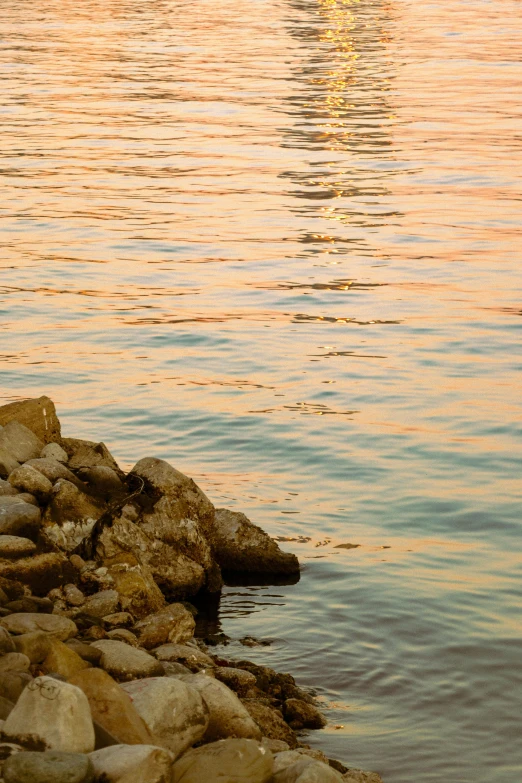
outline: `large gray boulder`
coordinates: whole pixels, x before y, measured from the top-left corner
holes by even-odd
[[[50,398],[46,396],[18,401],[0,407],[0,426],[4,426],[11,421],[15,420],[26,427],[38,437],[44,443],[59,442],[61,438],[61,429],[54,404]]]
[[[171,769],[174,757],[168,750],[151,745],[115,745],[95,751],[90,756],[98,780],[102,780],[106,783],[171,783],[172,779]]]
[[[210,783],[214,781],[221,783],[267,783],[272,780],[273,757],[271,752],[254,740],[248,739],[225,739],[188,751],[176,762],[173,768],[173,783]]]
[[[172,678],[155,678],[126,683],[121,686],[130,696],[137,711],[142,718],[158,745],[172,752],[176,758],[188,748],[203,738],[209,722],[208,710],[199,692],[185,683]]]
[[[283,552],[279,547],[262,529],[255,525],[241,512],[236,512],[225,509],[216,509],[213,536],[213,544],[216,561],[224,571],[235,571],[253,573],[280,574],[294,574],[299,573],[299,563],[295,555]]]

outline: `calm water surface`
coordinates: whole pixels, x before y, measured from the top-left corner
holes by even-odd
[[[226,0],[81,0],[1,0],[0,354],[2,402],[48,392],[55,400],[68,434],[104,439],[126,467],[143,455],[159,455],[194,477],[217,504],[240,509],[298,552],[304,567],[299,585],[225,589],[219,621],[234,641],[226,652],[294,672],[303,685],[317,686],[331,724],[310,740],[347,764],[380,770],[387,783],[515,783],[522,779],[521,562],[521,281],[522,11],[516,0]],[[236,640],[247,633],[273,642],[270,647],[245,650]]]

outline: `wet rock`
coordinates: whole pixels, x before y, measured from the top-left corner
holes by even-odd
[[[0,625],[13,634],[27,634],[33,632],[40,631],[60,640],[63,641],[77,634],[77,627],[73,621],[65,617],[55,615],[36,613],[16,613],[0,619]]]
[[[247,738],[261,740],[261,734],[260,730],[236,695],[223,683],[203,673],[183,677],[183,681],[200,693],[209,711],[209,722],[204,737],[205,742],[210,742],[229,737]]]
[[[343,783],[383,783],[383,780],[379,774],[358,769],[349,769],[342,777]]]
[[[93,617],[100,618],[116,612],[119,607],[119,593],[115,590],[103,590],[87,598],[82,608],[83,611]]]
[[[58,674],[69,680],[76,674],[91,666],[91,664],[86,661],[77,654],[73,649],[56,639],[52,639],[49,652],[43,662],[42,667],[45,672]]]
[[[10,602],[5,605],[7,609],[9,609],[11,613],[41,613],[50,614],[53,612],[54,606],[52,602],[48,599],[35,596],[25,596],[21,598]]]
[[[0,697],[7,699],[12,703],[16,703],[25,688],[33,679],[31,675],[27,672],[20,672],[9,671],[0,673]]]
[[[119,468],[115,460],[104,443],[96,443],[91,441],[69,438],[62,438],[62,444],[69,456],[69,466],[73,469],[77,470],[81,468],[86,468],[98,466],[105,466],[113,469],[119,472]]]
[[[272,777],[273,758],[271,753],[254,740],[246,739],[225,739],[187,752],[175,764],[173,768],[173,783],[199,783],[219,780],[222,783],[268,783]]]
[[[275,756],[273,783],[342,783],[343,779],[341,775],[326,764],[308,757],[301,755],[300,759],[295,761],[282,769],[278,769],[281,763],[281,758],[291,754],[283,753]]]
[[[124,490],[124,486],[117,472],[112,468],[101,465],[91,467],[78,469],[78,475],[81,480],[87,484],[92,492],[101,496],[107,498]]]
[[[52,459],[65,465],[68,461],[68,456],[66,452],[58,443],[54,442],[48,444],[43,448],[39,458],[46,459]]]
[[[156,658],[161,661],[180,662],[193,672],[197,672],[203,669],[214,668],[215,664],[210,657],[194,646],[170,643],[161,646],[154,651]]]
[[[81,590],[77,586],[73,584],[66,584],[63,588],[63,592],[64,598],[68,605],[76,607],[82,606],[85,602],[85,596]]]
[[[297,738],[293,730],[287,725],[279,711],[260,702],[260,701],[252,699],[244,699],[243,703],[250,715],[261,730],[262,735],[271,739],[276,739],[287,743],[292,749],[297,747]]]
[[[61,438],[61,429],[54,404],[46,395],[42,397],[13,402],[0,407],[0,426],[5,426],[8,422],[15,420],[26,427],[45,443],[58,442]]]
[[[248,572],[253,573],[294,574],[299,572],[299,564],[295,555],[283,552],[276,543],[260,528],[252,523],[244,514],[224,509],[216,509],[213,540],[215,556],[217,561],[223,570]]]
[[[293,729],[297,730],[305,728],[316,729],[320,729],[327,725],[327,721],[318,709],[313,705],[298,699],[288,699],[284,702],[283,709],[283,713],[286,720]]]
[[[5,480],[10,474],[14,470],[20,466],[20,464],[13,456],[8,450],[0,445],[0,477]],[[1,493],[5,495],[10,493]]]
[[[31,504],[26,502],[18,496],[2,496],[0,499],[0,535],[11,535],[30,538],[32,540],[37,538],[41,525],[41,513],[39,508]]]
[[[153,744],[153,739],[143,720],[136,710],[129,696],[115,681],[108,673],[100,669],[88,669],[71,678],[71,683],[77,686],[85,693],[90,705],[92,717],[120,743],[132,745],[139,744]]]
[[[10,652],[0,657],[0,672],[7,672],[11,671],[18,672],[28,672],[31,664],[30,659],[24,654],[16,652]]]
[[[192,638],[194,633],[195,623],[193,615],[181,603],[174,603],[149,616],[136,624],[135,629],[138,635],[139,642],[143,647],[150,649],[163,644],[169,640],[174,643],[182,643]]]
[[[9,476],[9,483],[16,489],[23,493],[29,493],[35,496],[41,502],[46,502],[52,492],[52,484],[45,476],[33,467],[29,465],[23,465],[13,470]]]
[[[42,457],[30,460],[25,464],[36,470],[44,476],[54,485],[58,480],[63,479],[68,481],[81,488],[83,485],[69,469],[60,461],[50,457]]]
[[[142,618],[161,609],[165,604],[165,599],[155,582],[151,572],[146,565],[140,564],[136,557],[130,554],[124,553],[120,556],[110,559],[108,572],[114,583],[114,589],[119,593],[122,610],[129,612],[138,618]]]
[[[15,652],[16,648],[13,640],[8,631],[4,628],[0,626],[0,655],[4,655],[8,653]]]
[[[156,743],[170,751],[177,757],[193,744],[201,740],[205,733],[209,719],[207,708],[197,690],[178,680],[170,678],[151,678],[128,683],[121,686],[130,696],[137,711],[140,715],[154,738]]]
[[[102,655],[100,666],[119,681],[127,681],[142,678],[161,676],[164,672],[161,663],[144,651],[136,649],[123,642],[108,639],[92,643],[92,646],[101,651]]]
[[[90,758],[93,764],[98,779],[110,783],[171,783],[171,772],[173,757],[167,750],[150,745],[118,745],[91,753]]]
[[[66,646],[73,651],[84,660],[95,666],[99,665],[102,655],[101,651],[89,644],[84,643],[76,639],[72,638],[65,642]]]
[[[51,637],[47,633],[40,631],[34,631],[12,637],[12,640],[15,647],[16,651],[25,655],[29,658],[32,664],[40,663],[45,659],[49,652],[51,644]]]
[[[9,481],[0,478],[0,496],[14,496],[18,494],[18,490],[9,483]],[[0,475],[2,472],[1,467],[0,469]]]
[[[118,612],[107,615],[102,618],[105,629],[112,629],[120,627],[130,627],[133,623],[133,618],[131,614],[127,612]]]
[[[84,693],[77,687],[53,678],[44,676],[36,679],[23,692],[4,725],[4,734],[15,741],[18,735],[30,735],[43,741],[49,749],[71,752],[88,753],[94,749],[95,741],[93,725],[88,701]]]
[[[0,557],[3,558],[14,559],[27,556],[33,554],[36,550],[36,545],[29,539],[17,536],[5,535],[0,535]]]
[[[181,518],[196,520],[207,540],[211,539],[212,529],[214,521],[214,506],[193,480],[178,471],[163,460],[155,458],[144,458],[135,465],[131,473],[141,478],[145,483],[145,487],[150,496],[159,500],[162,496],[166,496],[173,501],[178,501],[181,509]]]
[[[38,456],[43,448],[44,444],[32,431],[22,424],[15,420],[10,420],[0,431],[0,448],[4,450],[20,463],[23,463]]]
[[[137,636],[127,629],[123,628],[118,628],[113,630],[107,631],[107,638],[113,640],[120,641],[134,647],[139,647]]]
[[[4,764],[3,773],[5,783],[92,783],[94,776],[94,770],[89,756],[77,753],[67,753],[52,751],[44,753],[26,751],[12,755]]]
[[[64,479],[59,479],[54,486],[51,500],[44,515],[44,528],[46,537],[54,544],[64,551],[71,552],[92,530],[95,523],[105,510],[105,506],[99,502],[89,497],[71,482]]]
[[[242,669],[231,667],[217,667],[214,671],[215,677],[241,696],[245,696],[249,689],[256,685],[256,677],[251,673]]]
[[[19,559],[11,562],[7,561],[0,562],[0,577],[17,580],[31,588],[33,593],[46,594],[49,590],[70,580],[71,576],[69,562],[63,554],[56,552],[50,552]]]

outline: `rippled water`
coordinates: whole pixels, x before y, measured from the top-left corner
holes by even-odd
[[[1,1],[0,210],[3,246],[0,262],[1,395],[4,401],[47,393],[55,399],[67,434],[104,439],[126,467],[147,454],[162,456],[196,479],[217,504],[240,509],[275,535],[287,538],[305,566],[297,586],[227,588],[221,604],[221,626],[234,640],[248,633],[272,641],[271,646],[247,651],[235,641],[227,652],[295,672],[303,685],[316,685],[327,706],[330,726],[310,741],[352,765],[380,770],[387,783],[513,783],[522,776],[521,701],[521,295],[521,9],[515,0],[434,0],[424,5],[408,0],[103,0]]]

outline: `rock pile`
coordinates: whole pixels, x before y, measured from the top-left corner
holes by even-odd
[[[123,473],[104,444],[63,437],[53,402],[44,397],[0,407],[0,782],[11,783],[291,783],[380,783],[379,775],[350,769],[301,743],[298,731],[323,727],[326,722],[309,694],[298,687],[292,677],[246,661],[229,661],[211,654],[202,641],[194,638],[194,610],[184,599],[202,592],[219,591],[225,572],[296,574],[300,570],[296,557],[285,553],[244,515],[215,508],[195,483],[161,459],[142,458],[128,474]]]

